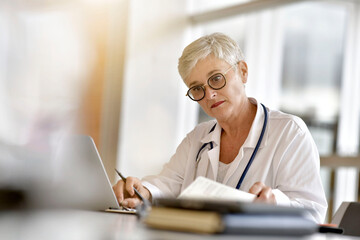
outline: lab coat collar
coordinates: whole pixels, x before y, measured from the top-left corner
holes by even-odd
[[[217,121],[214,121],[211,126],[211,128],[207,131],[210,131],[212,127],[216,124],[215,129],[211,132],[210,132],[201,139],[202,144],[203,143],[206,143],[213,142],[214,146],[215,147],[219,145],[220,144],[220,140],[221,134],[222,129],[220,125]]]
[[[257,100],[253,98],[249,98],[250,102],[257,105],[257,111],[248,136],[243,145],[244,148],[255,148],[260,136],[263,127],[264,121],[265,116],[263,107],[262,106]],[[266,128],[266,130],[264,134],[263,139],[260,145],[260,148],[265,147],[267,143],[268,136],[269,120],[270,120],[269,113],[268,109],[267,108],[268,114],[268,122]]]

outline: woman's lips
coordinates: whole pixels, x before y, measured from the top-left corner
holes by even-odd
[[[221,101],[217,102],[212,105],[211,104],[211,108],[215,108],[222,104],[223,102],[224,104],[224,101]]]

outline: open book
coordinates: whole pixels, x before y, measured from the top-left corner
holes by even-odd
[[[207,178],[201,176],[196,178],[196,180],[192,183],[180,194],[178,198],[183,199],[194,199],[229,200],[238,201],[251,202],[255,199],[256,195],[239,190],[235,188],[230,187]]]
[[[316,223],[306,217],[307,213],[306,209],[272,205],[272,204],[253,203],[255,195],[224,185],[203,177],[199,177],[183,191],[178,198],[161,198],[155,199],[151,211],[145,217],[144,222],[147,226],[160,229],[212,234],[214,233],[237,234],[272,235],[280,235],[299,236],[311,234],[318,231],[318,227]]]

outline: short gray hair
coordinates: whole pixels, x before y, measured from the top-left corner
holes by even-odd
[[[244,60],[244,57],[242,51],[236,42],[232,39],[226,35],[221,33],[215,33],[201,37],[190,44],[184,49],[182,55],[179,59],[178,64],[178,69],[179,73],[183,80],[187,78],[191,71],[199,60],[203,59],[212,54],[216,57],[225,61],[231,65],[235,65],[240,61]]]

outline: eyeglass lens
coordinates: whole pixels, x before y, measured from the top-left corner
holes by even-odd
[[[208,86],[215,90],[218,90],[222,88],[226,85],[226,80],[223,74],[219,73],[212,76],[208,79]],[[205,86],[197,85],[199,86],[195,86],[189,89],[188,94],[191,99],[195,101],[198,101],[204,98],[205,96]]]

